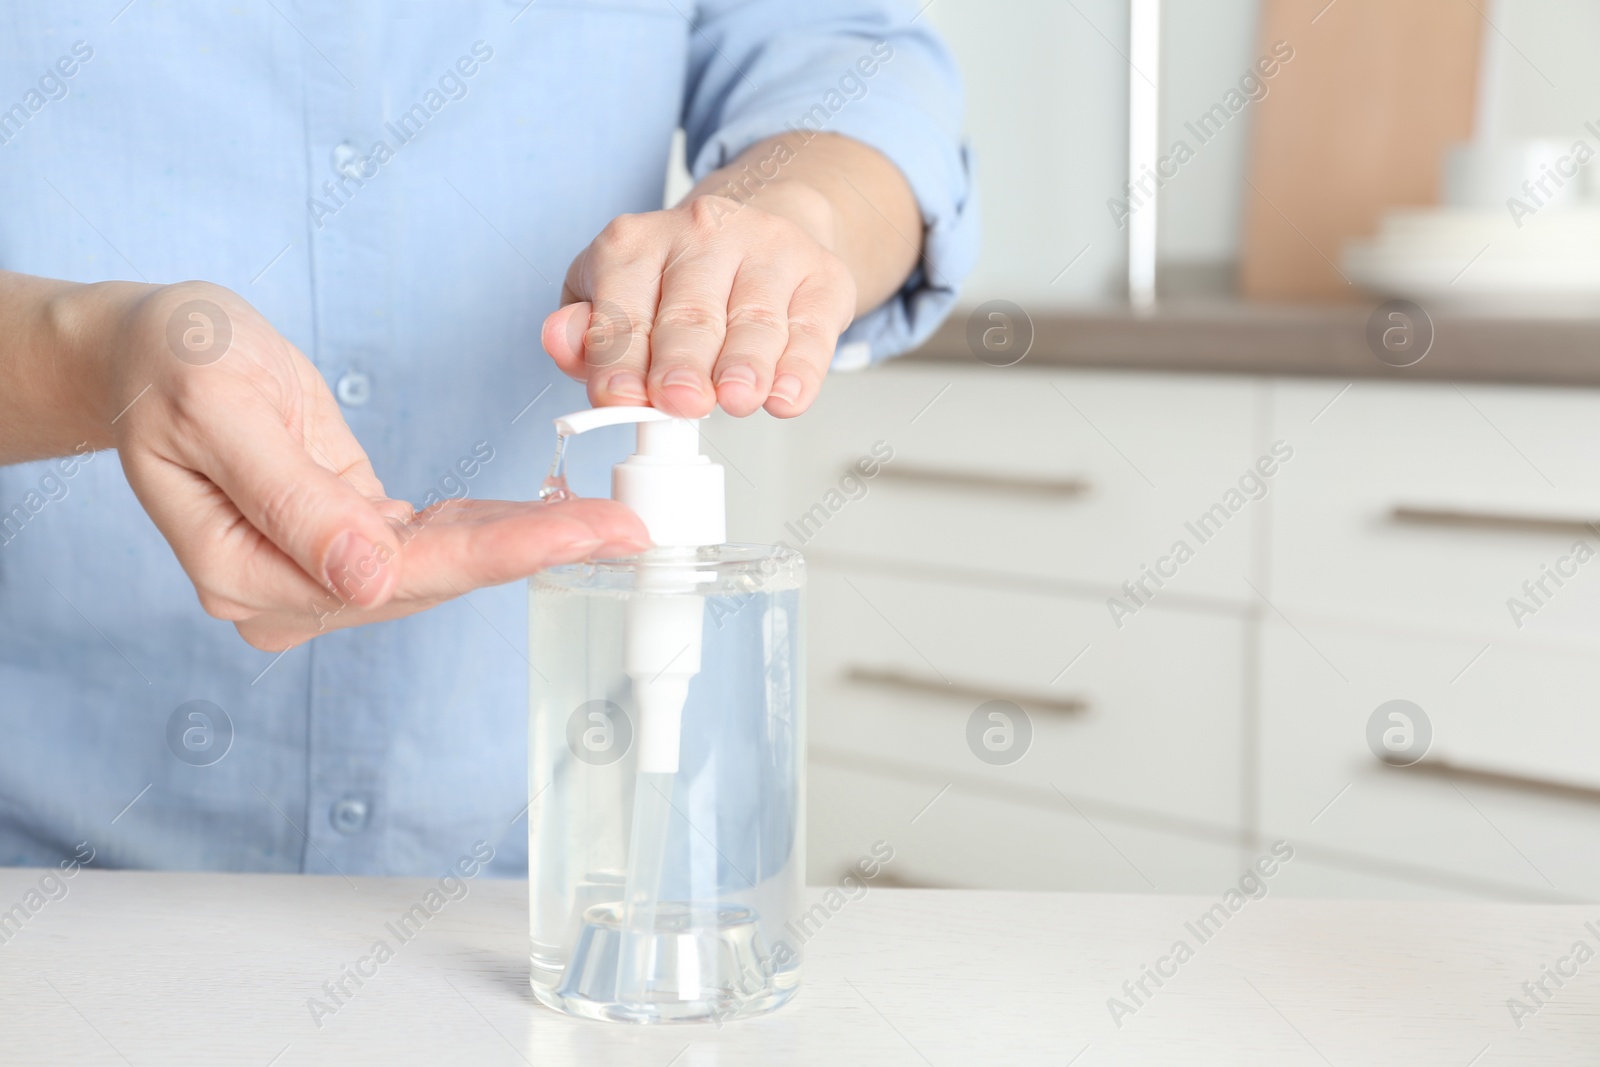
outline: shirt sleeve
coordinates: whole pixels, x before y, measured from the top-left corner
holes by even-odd
[[[947,48],[915,10],[891,0],[703,0],[694,20],[683,120],[690,169],[696,182],[761,140],[786,131],[841,133],[877,149],[900,169],[917,199],[923,223],[923,256],[901,289],[882,305],[858,318],[840,339],[833,366],[842,370],[903,352],[928,337],[951,308],[978,252],[978,216],[968,152],[960,136],[963,94],[959,72]]]

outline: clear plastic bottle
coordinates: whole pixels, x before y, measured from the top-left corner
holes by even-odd
[[[647,505],[640,511],[659,547],[632,559],[552,568],[530,581],[530,903],[531,981],[536,998],[555,1009],[589,1018],[637,1022],[717,1021],[762,1013],[783,1004],[799,987],[799,945],[784,929],[800,912],[804,881],[804,726],[803,559],[786,549],[736,544],[662,545],[670,521],[653,522]],[[720,512],[712,526],[689,524],[689,540],[722,530]]]

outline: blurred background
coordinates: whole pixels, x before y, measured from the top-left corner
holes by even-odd
[[[1591,158],[1600,147],[1600,7],[1575,0],[1207,0],[934,0],[923,13],[953,43],[968,80],[967,128],[981,188],[985,248],[960,310],[922,350],[871,371],[836,375],[806,420],[714,420],[705,437],[729,471],[735,538],[798,547],[810,562],[810,878],[828,882],[879,839],[896,850],[885,876],[904,885],[1215,893],[1281,838],[1295,847],[1270,890],[1303,895],[1570,901],[1600,898],[1600,720],[1600,473],[1600,187]]]
[[[1512,234],[1485,229],[1466,257],[1497,237],[1509,243],[1518,229],[1504,202],[1513,195],[1536,207],[1519,182],[1540,172],[1541,141],[1553,166],[1576,139],[1600,149],[1586,122],[1600,122],[1600,71],[1591,59],[1600,34],[1600,7],[1577,0],[1375,2],[1371,0],[1215,0],[1198,4],[1169,1],[1160,6],[1160,62],[1132,81],[1159,86],[1160,156],[1182,139],[1195,153],[1159,191],[1157,257],[1163,295],[1359,300],[1346,284],[1345,240],[1376,237],[1388,210],[1411,207],[1487,208]],[[1041,313],[1126,299],[1127,231],[1116,227],[1106,201],[1128,198],[1130,6],[1125,0],[1016,0],[1000,5],[938,0],[924,14],[952,43],[968,80],[968,129],[982,184],[986,242],[980,264],[964,291],[972,304],[999,296]],[[1216,124],[1199,123],[1279,41],[1295,56],[1263,81],[1265,94]],[[1446,189],[1447,150],[1465,141],[1478,145],[1480,156],[1457,161],[1458,189]],[[1565,208],[1593,202],[1586,173],[1560,194]],[[1275,249],[1299,228],[1299,248]],[[1274,268],[1299,267],[1295,277],[1272,277]],[[1464,202],[1443,202],[1454,191]]]

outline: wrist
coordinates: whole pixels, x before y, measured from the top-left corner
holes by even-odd
[[[779,179],[769,183],[752,205],[770,214],[786,219],[799,227],[819,245],[830,252],[835,252],[840,230],[839,217],[832,201],[827,195],[804,181],[792,179]]]
[[[73,449],[85,442],[94,450],[115,446],[115,420],[131,398],[123,396],[121,342],[126,338],[130,315],[141,298],[160,287],[130,281],[64,285],[47,297],[41,313],[46,397],[41,409],[56,414],[59,444]]]
[[[691,195],[715,195],[732,201],[740,208],[748,206],[794,223],[824,249],[835,253],[841,227],[840,215],[832,199],[827,193],[803,179],[782,174],[782,164],[794,158],[793,151],[784,140],[778,139],[755,146],[729,165],[706,176],[693,190]]]

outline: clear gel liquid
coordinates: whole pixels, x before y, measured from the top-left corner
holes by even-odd
[[[541,486],[537,500],[542,503],[556,503],[573,498],[565,474],[565,457],[569,434],[559,434],[553,460],[548,474]]]
[[[802,812],[804,808],[803,563],[790,554],[755,546],[719,545],[695,551],[692,568],[708,577],[694,586],[703,599],[701,665],[683,706],[676,772],[642,772],[635,681],[627,672],[630,607],[677,594],[650,591],[640,559],[567,565],[548,569],[533,578],[529,620],[530,698],[530,976],[535,997],[548,1006],[585,1018],[647,1023],[718,1021],[760,1014],[788,1000],[798,986],[804,942],[791,927],[805,916]]]

